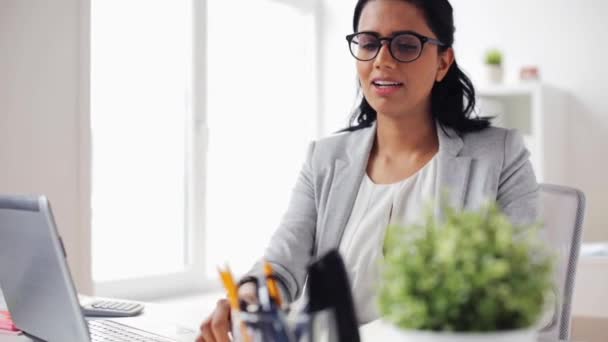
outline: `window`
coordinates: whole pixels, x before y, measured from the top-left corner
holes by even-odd
[[[317,133],[316,12],[315,7],[285,0],[196,1],[188,0],[94,0],[91,4],[92,228],[93,275],[98,295],[149,299],[207,287],[217,283],[216,266],[228,262],[237,274],[246,271],[261,254],[286,207],[309,142]]]
[[[316,64],[315,9],[291,2],[271,0],[252,0],[232,1],[213,0],[208,2],[208,116],[209,136],[207,188],[206,253],[208,276],[217,277],[216,266],[228,262],[236,274],[246,271],[260,257],[287,206],[290,195],[303,161],[308,144],[317,134]]]
[[[92,245],[93,276],[99,295],[131,295],[137,288],[139,292],[162,292],[162,287],[169,291],[185,284],[183,277],[189,274],[193,276],[194,264],[189,236],[193,228],[188,221],[189,195],[189,150],[192,115],[190,102],[192,65],[192,53],[191,4],[189,0],[99,0],[91,2],[91,114],[92,136]]]

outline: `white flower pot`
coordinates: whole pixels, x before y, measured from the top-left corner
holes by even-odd
[[[400,329],[392,324],[386,322],[382,322],[384,334],[383,335],[384,341],[399,342],[537,342],[537,330],[533,328],[529,329],[512,331],[478,333],[442,332],[424,331],[406,330]]]
[[[502,66],[498,65],[486,65],[487,75],[487,76],[489,83],[493,84],[497,84],[502,83],[503,79],[503,70]]]

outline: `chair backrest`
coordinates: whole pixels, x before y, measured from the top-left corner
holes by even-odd
[[[556,305],[556,315],[551,326],[541,332],[541,336],[556,340],[570,339],[571,307],[578,256],[582,238],[583,220],[585,208],[585,198],[583,193],[576,189],[568,187],[548,184],[540,184],[540,216],[544,227],[543,236],[548,239],[548,244],[556,254],[557,258],[555,277]]]

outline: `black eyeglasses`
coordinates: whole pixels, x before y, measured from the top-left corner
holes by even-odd
[[[430,38],[411,31],[406,31],[397,33],[391,37],[381,37],[377,32],[360,32],[352,34],[346,36],[350,51],[354,58],[361,61],[369,61],[374,59],[378,54],[382,46],[382,41],[387,41],[391,56],[396,60],[402,62],[412,62],[419,58],[422,52],[425,43],[430,43],[442,47],[447,45],[436,39]]]

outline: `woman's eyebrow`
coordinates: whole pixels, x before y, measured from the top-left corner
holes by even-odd
[[[408,33],[416,33],[415,31],[411,30],[401,30],[397,31],[392,31],[389,36],[391,36],[391,37],[399,34]],[[366,33],[373,34],[378,36],[382,36],[379,32],[371,30],[362,30],[358,32],[361,33]]]
[[[359,33],[367,33],[371,34],[380,35],[380,33],[376,31],[370,30],[360,30],[356,32]]]

